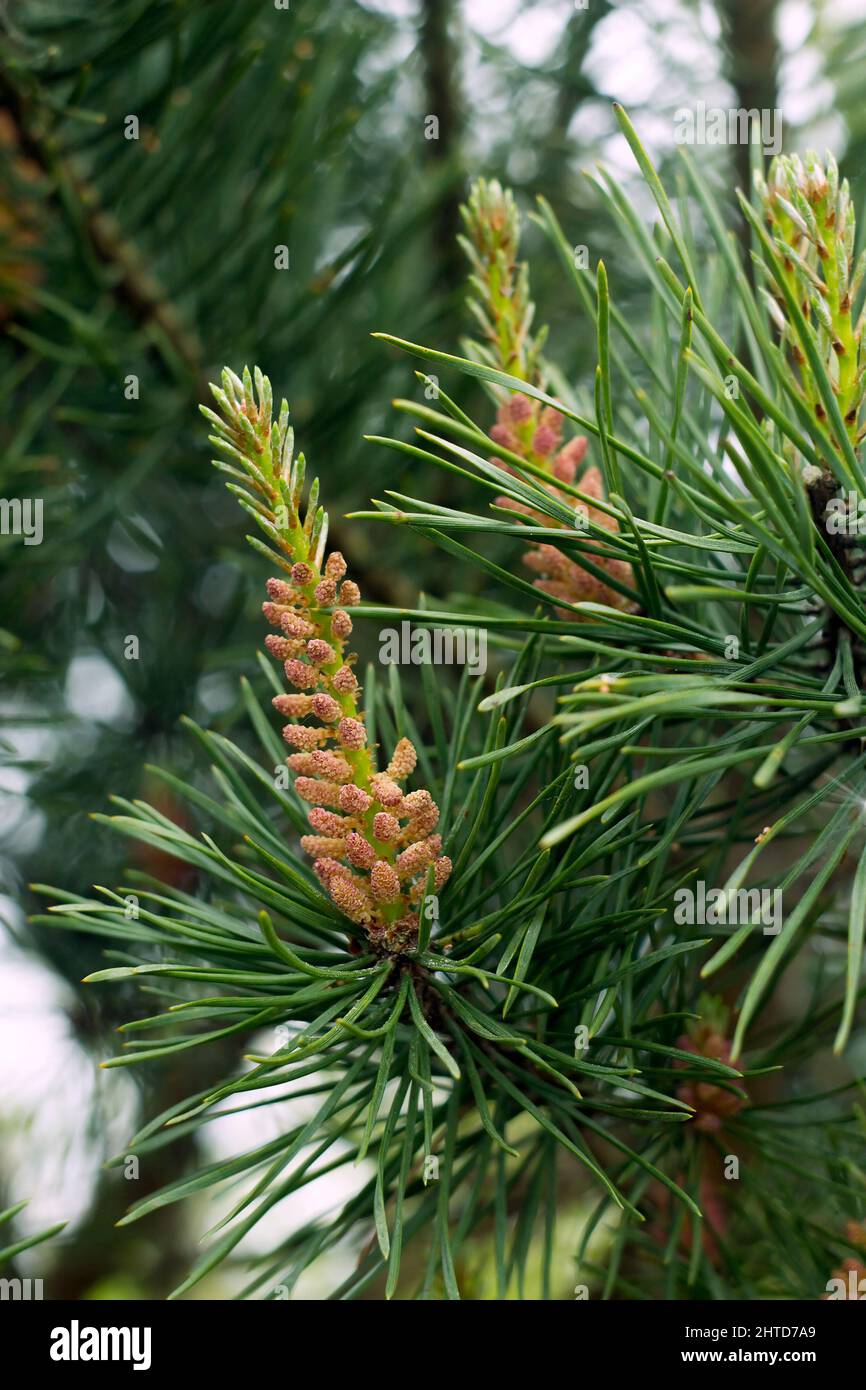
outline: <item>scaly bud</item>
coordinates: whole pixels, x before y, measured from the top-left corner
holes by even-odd
[[[290,684],[301,690],[315,688],[318,683],[318,674],[314,668],[297,658],[293,658],[285,662],[284,667],[286,677]]]
[[[304,588],[309,586],[315,578],[315,573],[308,563],[298,562],[293,565],[291,572],[292,583],[299,588]]]
[[[334,581],[338,581],[344,577],[347,571],[347,564],[342,554],[338,551],[334,551],[329,555],[325,565],[325,573],[328,578]]]
[[[315,806],[308,812],[308,819],[313,829],[320,834],[333,836],[339,838],[345,838],[347,831],[346,823],[341,816],[336,815],[333,811],[328,811],[319,806]]]
[[[287,743],[303,751],[310,751],[319,747],[327,736],[325,731],[317,727],[293,724],[288,724],[282,730],[282,735]]]
[[[336,906],[352,921],[362,925],[370,922],[373,914],[370,900],[360,886],[359,880],[332,873],[327,884],[329,893]]]
[[[314,592],[316,601],[320,606],[330,606],[335,602],[337,591],[336,583],[331,578],[324,578],[316,587]]]
[[[316,768],[311,755],[308,753],[299,752],[288,755],[285,760],[288,767],[301,776],[310,777],[314,776],[316,772]]]
[[[336,609],[333,613],[331,619],[331,625],[333,634],[342,640],[351,635],[353,628],[352,621],[348,613],[340,609]]]
[[[294,591],[291,585],[283,580],[276,578],[269,578],[266,584],[266,588],[270,599],[279,604],[287,604],[292,602],[294,597]]]
[[[358,816],[363,816],[372,804],[372,797],[362,789],[351,783],[340,787],[340,807],[346,813]]]
[[[314,862],[313,868],[320,881],[327,886],[332,877],[352,878],[351,872],[346,865],[332,858],[322,857]]]
[[[410,828],[413,832],[413,838],[422,838],[434,830],[439,818],[439,811],[429,792],[425,789],[419,789],[408,794],[403,800],[403,813],[410,817]]]
[[[352,774],[351,766],[341,756],[326,749],[314,751],[312,757],[315,768],[320,774],[336,782],[346,782],[351,780]]]
[[[331,663],[337,658],[333,648],[325,639],[313,638],[306,643],[306,652],[309,660],[317,666],[326,665]]]
[[[393,756],[386,770],[386,776],[397,781],[403,781],[414,771],[417,761],[417,754],[414,746],[408,738],[402,737],[395,748]]]
[[[275,659],[284,661],[293,655],[294,644],[285,638],[272,634],[268,634],[265,638],[265,646],[268,651]]]
[[[312,858],[329,857],[334,857],[345,852],[345,842],[343,838],[314,835],[303,835],[300,840],[301,846]]]
[[[351,694],[356,691],[358,687],[358,683],[351,669],[347,666],[343,666],[334,675],[331,679],[331,685],[340,695]]]
[[[351,864],[360,869],[370,870],[378,858],[376,852],[371,844],[359,833],[353,831],[347,835],[345,843],[345,852]]]
[[[382,773],[376,773],[371,780],[371,790],[374,797],[383,807],[394,807],[400,805],[403,800],[403,792],[393,779]]]
[[[448,856],[442,856],[435,861],[434,868],[434,890],[438,892],[447,883],[452,871],[452,862]]]
[[[298,776],[295,782],[295,788],[299,796],[305,801],[326,806],[340,807],[340,787],[335,783],[305,776]]]
[[[359,720],[347,717],[343,717],[340,721],[338,728],[339,741],[343,747],[356,750],[364,747],[366,740],[366,731],[364,726]]]
[[[547,425],[540,425],[533,435],[532,444],[532,449],[535,454],[543,458],[552,453],[556,446],[558,441],[555,431]]]
[[[393,866],[385,860],[379,860],[373,865],[370,875],[371,888],[373,896],[377,901],[387,903],[395,901],[400,895],[400,883],[399,878]]]
[[[286,635],[298,640],[304,639],[315,635],[314,625],[293,612],[287,612],[282,615],[280,624]]]
[[[312,697],[311,704],[311,712],[325,723],[334,723],[341,715],[340,705],[328,693],[320,692]]]
[[[534,418],[535,408],[529,398],[520,392],[516,392],[507,398],[501,409],[502,419],[516,425],[526,423]]]
[[[428,866],[432,858],[429,840],[420,840],[414,842],[399,854],[396,860],[396,868],[401,878],[414,878]]]
[[[300,694],[294,695],[285,694],[272,697],[272,704],[275,710],[284,717],[291,719],[303,718],[310,713],[313,701],[309,695]]]
[[[391,814],[385,811],[376,813],[373,822],[374,834],[379,841],[387,842],[396,840],[400,831],[399,821]]]

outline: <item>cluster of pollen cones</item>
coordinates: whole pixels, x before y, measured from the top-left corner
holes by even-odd
[[[521,393],[514,393],[499,406],[496,423],[489,433],[494,443],[546,470],[551,476],[550,492],[571,508],[574,504],[573,497],[556,487],[556,483],[572,484],[587,451],[587,439],[579,435],[562,444],[562,415],[552,407],[544,406]],[[534,586],[569,604],[591,601],[622,610],[633,608],[630,599],[550,543],[531,543],[522,560],[536,575]],[[608,577],[624,585],[632,583],[632,567],[625,561],[593,553],[591,562]],[[591,523],[615,534],[619,529],[617,521],[606,512],[589,504],[584,504],[576,515],[583,530]],[[536,525],[552,526],[551,520],[528,505],[508,497],[499,497],[497,505],[526,516]],[[579,484],[580,490],[588,497],[601,500],[604,494],[600,470],[593,465],[585,469]],[[561,615],[574,619],[574,612],[564,608]],[[502,460],[494,459],[499,466],[513,472]]]
[[[319,481],[311,483],[306,509],[301,506],[307,465],[302,454],[295,456],[287,402],[283,401],[278,418],[272,418],[273,393],[267,377],[245,368],[242,379],[227,368],[212,392],[222,414],[200,407],[217,432],[209,437],[229,462],[215,461],[234,478],[246,476],[247,488],[228,484],[271,543],[251,542],[280,566],[285,575],[268,581],[264,615],[278,632],[267,636],[266,647],[282,663],[291,692],[274,697],[275,709],[288,720],[282,735],[292,750],[287,759],[299,796],[308,803],[311,833],[302,837],[303,848],[313,859],[316,874],[339,910],[362,929],[376,950],[397,955],[416,946],[426,892],[436,894],[447,881],[452,867],[435,832],[440,813],[428,790],[404,788],[416,765],[416,750],[408,739],[401,737],[385,770],[378,771],[359,704],[360,690],[354,671],[355,655],[345,650],[353,626],[348,610],[360,602],[360,589],[346,574],[346,561],[336,550],[325,559],[327,516],[318,502]]]
[[[345,576],[346,564],[340,552],[331,553],[320,576],[309,563],[295,563],[288,579],[271,579],[268,584],[269,601],[262,606],[267,619],[282,632],[265,640],[271,654],[282,661],[292,692],[273,698],[276,711],[290,720],[282,735],[294,751],[287,758],[298,794],[311,805],[309,820],[313,832],[301,838],[304,850],[313,857],[315,872],[337,906],[350,920],[363,926],[372,943],[391,953],[412,948],[417,940],[421,903],[432,867],[432,892],[438,892],[451,872],[451,860],[441,854],[441,837],[435,833],[440,813],[428,790],[403,788],[416,766],[416,750],[408,738],[400,738],[385,771],[375,771],[367,744],[367,731],[355,705],[360,690],[349,659],[343,660],[342,644],[353,628],[346,608],[360,602],[359,589]]]

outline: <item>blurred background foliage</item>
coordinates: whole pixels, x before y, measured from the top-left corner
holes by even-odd
[[[638,185],[609,108],[621,98],[663,172],[674,156],[674,111],[695,105],[782,108],[785,149],[832,145],[849,177],[866,166],[866,116],[861,99],[866,27],[859,0],[352,0],[234,3],[224,0],[6,0],[0,11],[0,493],[45,502],[42,544],[0,536],[0,655],[4,669],[0,878],[4,905],[0,1053],[0,1207],[32,1197],[14,1224],[20,1238],[60,1218],[71,1223],[51,1248],[50,1296],[161,1297],[188,1263],[190,1232],[174,1214],[142,1231],[113,1229],[130,1196],[122,1175],[100,1170],[134,1123],[208,1081],[163,1069],[145,1082],[93,1077],[110,1030],[131,1013],[128,997],[78,988],[97,953],[93,941],[28,928],[31,878],[87,893],[93,882],[115,882],[128,849],[87,821],[111,793],[166,799],[141,769],[149,762],[189,775],[194,751],[178,723],[182,713],[224,729],[235,721],[240,671],[255,674],[262,565],[243,543],[243,522],[204,453],[196,406],[220,365],[260,362],[290,402],[299,441],[325,485],[335,536],[368,600],[400,603],[477,589],[482,580],[391,529],[384,554],[376,531],[340,519],[386,487],[417,489],[394,456],[361,440],[390,422],[389,396],[420,390],[406,361],[369,337],[378,328],[454,352],[467,329],[463,259],[454,241],[468,178],[482,173],[508,181],[525,209],[543,193],[592,267],[603,253],[620,308],[638,325],[646,314],[645,288],[581,172],[600,159]],[[526,238],[539,317],[552,326],[548,355],[581,395],[594,359],[594,336],[557,291],[559,269],[532,230]],[[706,148],[735,223],[733,187],[745,177],[742,149]],[[448,384],[477,419],[489,409],[470,382]],[[181,1066],[223,1069],[226,1058],[188,1056]],[[561,1296],[568,1296],[570,1250],[563,1249]],[[156,1158],[145,1183],[165,1181]],[[421,483],[435,501],[441,478]]]

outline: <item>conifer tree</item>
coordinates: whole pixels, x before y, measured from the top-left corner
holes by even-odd
[[[863,1121],[854,1043],[862,1036],[866,784],[860,673],[866,616],[861,590],[862,273],[851,193],[831,157],[780,158],[741,200],[755,264],[754,289],[712,191],[687,155],[682,173],[704,220],[699,232],[676,211],[624,110],[615,112],[659,213],[652,232],[604,170],[595,183],[603,207],[646,275],[654,303],[647,329],[623,315],[601,259],[592,286],[550,204],[534,213],[595,338],[597,367],[589,389],[568,386],[536,332],[515,200],[495,181],[476,184],[464,209],[470,307],[481,336],[460,355],[380,335],[426,363],[422,393],[395,403],[417,432],[372,441],[412,465],[418,496],[391,489],[350,523],[379,522],[387,558],[396,532],[435,545],[483,581],[472,595],[446,593],[403,609],[367,602],[327,543],[327,517],[266,376],[226,369],[211,413],[221,470],[261,534],[250,539],[272,570],[263,617],[272,627],[256,688],[244,681],[243,703],[260,755],[194,723],[189,728],[211,765],[209,783],[161,774],[191,809],[186,827],[144,802],[119,798],[105,825],[196,869],[195,892],[145,875],[91,898],[55,889],[45,923],[95,933],[107,947],[93,984],[143,983],[154,1011],[133,1021],[109,1067],[158,1066],[229,1037],[243,1040],[246,1062],[149,1121],[124,1150],[142,1158],[229,1112],[285,1103],[286,1127],[268,1142],[184,1174],[130,1207],[126,1224],[215,1189],[233,1197],[177,1296],[238,1259],[238,1244],[288,1196],[357,1162],[354,1194],[243,1260],[246,1296],[284,1298],[325,1254],[348,1243],[357,1260],[331,1296],[728,1298],[834,1298],[864,1256]],[[345,645],[354,627],[384,621],[485,632],[492,658],[484,674],[360,670]],[[473,421],[444,388],[445,373],[479,379],[491,395],[487,415]],[[428,500],[435,468],[458,480],[478,505]],[[568,1214],[580,1216],[577,1248],[563,1246]]]

